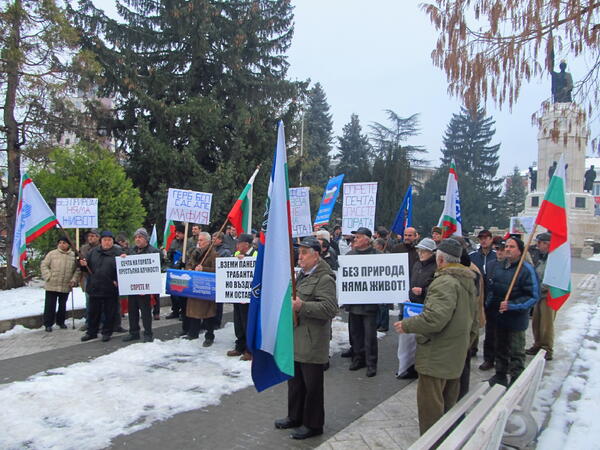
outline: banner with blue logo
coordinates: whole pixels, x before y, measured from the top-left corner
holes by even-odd
[[[344,177],[344,173],[330,179],[325,189],[321,203],[315,219],[314,225],[324,225],[328,224],[341,188]]]
[[[169,269],[168,268],[166,280],[166,293],[171,295],[183,297],[190,297],[214,301],[216,292],[215,285],[215,273]]]

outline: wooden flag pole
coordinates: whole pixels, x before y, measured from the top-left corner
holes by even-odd
[[[210,244],[207,250],[199,264],[199,265],[203,265],[204,262],[211,250],[214,246],[214,240],[211,238]],[[217,233],[222,233],[225,227],[229,222],[229,219],[227,218]]]
[[[504,299],[504,301],[508,301],[510,295],[513,289],[527,253],[537,229],[538,225],[537,222],[530,234],[526,244],[524,248],[520,259]]]
[[[187,222],[185,222],[184,238],[183,243],[182,257],[182,261],[185,268],[186,259],[187,241],[188,233],[188,229],[189,223]]]
[[[289,239],[290,257],[291,283],[292,283],[292,302],[296,298],[297,294],[296,285],[295,266],[294,261],[294,252],[293,241],[290,233]],[[297,313],[293,310],[293,322],[295,328],[298,324]]]
[[[79,228],[76,228],[76,249],[79,250],[79,243],[80,237]]]

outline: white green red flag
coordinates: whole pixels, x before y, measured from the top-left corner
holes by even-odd
[[[252,226],[252,204],[253,184],[256,176],[260,168],[257,168],[253,174],[237,200],[229,213],[227,217],[229,222],[236,228],[238,235],[243,233],[248,234],[251,232]]]
[[[291,227],[287,161],[283,121],[280,121],[274,161],[268,190],[267,209],[265,216],[266,229],[261,230],[261,237],[251,290],[251,299],[249,308],[247,330],[247,344],[252,354],[252,377],[256,388],[259,392],[269,387],[294,377],[294,337],[292,303],[291,256],[290,251]]]
[[[446,189],[444,208],[438,224],[443,229],[443,238],[447,238],[453,235],[458,235],[462,236],[462,232],[460,200],[458,185],[458,180],[455,162],[452,160],[450,165]]]
[[[47,231],[55,227],[58,223],[57,218],[45,201],[30,177],[24,171],[21,176],[18,199],[15,226],[15,231],[13,239],[12,256],[11,264],[16,268],[18,272],[25,276],[24,263],[26,259],[26,246],[32,242]]]
[[[165,226],[163,236],[163,246],[167,252],[170,248],[171,244],[175,237],[175,224],[173,220],[167,220]]]
[[[557,311],[564,304],[570,295],[571,289],[571,252],[568,234],[568,221],[566,209],[565,190],[565,164],[562,154],[558,164],[549,184],[535,222],[546,228],[551,234],[550,246],[542,283],[549,287],[547,302],[550,307]]]
[[[157,233],[156,225],[154,223],[149,243],[152,247],[158,248],[158,244]]]

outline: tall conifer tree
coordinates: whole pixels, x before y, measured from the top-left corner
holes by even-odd
[[[343,134],[338,137],[338,153],[335,160],[339,161],[335,169],[336,174],[345,174],[345,182],[354,182],[369,181],[371,178],[371,147],[369,141],[368,136],[363,134],[358,115],[352,113],[350,121],[343,128]]]

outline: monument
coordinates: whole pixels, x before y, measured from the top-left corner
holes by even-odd
[[[587,240],[593,239],[600,242],[600,220],[594,213],[594,198],[590,193],[584,191],[586,150],[590,133],[587,123],[585,111],[570,98],[573,85],[571,76],[566,70],[566,63],[561,62],[561,72],[552,72],[552,102],[544,102],[542,106],[543,110],[539,123],[538,140],[538,156],[535,188],[527,196],[523,216],[536,216],[542,201],[551,176],[562,153],[566,169],[566,200],[569,223],[569,234],[573,255],[580,256]]]

